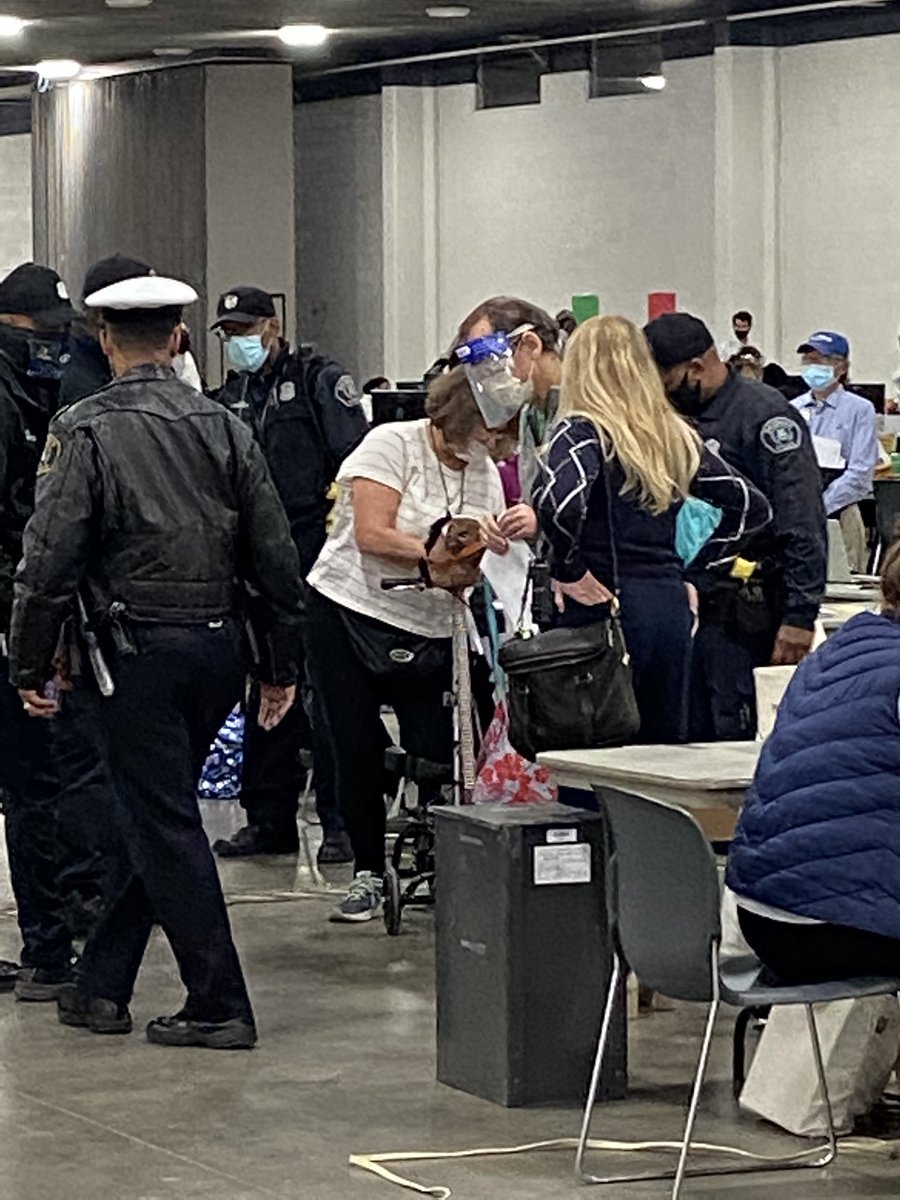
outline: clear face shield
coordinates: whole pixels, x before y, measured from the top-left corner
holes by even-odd
[[[463,344],[456,349],[455,356],[465,373],[486,427],[490,430],[503,429],[532,400],[533,390],[530,381],[519,380],[514,371],[513,348],[505,334],[492,334]]]

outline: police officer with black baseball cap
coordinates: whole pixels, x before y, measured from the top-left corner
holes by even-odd
[[[56,272],[45,266],[26,262],[0,281],[0,582],[0,785],[4,792],[5,833],[11,880],[23,943],[21,973],[10,964],[0,967],[0,991],[17,987],[23,999],[51,999],[70,976],[72,945],[59,886],[60,865],[57,829],[59,781],[54,764],[51,731],[29,722],[9,678],[7,651],[14,575],[21,553],[23,531],[33,508],[36,473],[52,415],[58,405],[59,379],[67,355],[67,331],[74,314],[64,282]]]
[[[217,398],[252,428],[262,447],[289,518],[304,580],[325,542],[330,489],[341,461],[366,432],[367,424],[353,378],[338,363],[306,348],[295,351],[285,342],[272,295],[256,286],[235,286],[220,296],[213,328],[223,339],[230,373]],[[337,810],[333,762],[316,696],[312,697],[313,729],[300,703],[272,733],[260,730],[253,719],[255,701],[250,705],[245,743],[241,801],[249,823],[230,840],[216,842],[216,853],[225,858],[298,851],[297,811],[302,782],[301,749],[313,748],[317,804],[324,836],[319,862],[344,862],[352,860],[352,851]]]
[[[810,651],[814,626],[825,589],[827,562],[826,520],[821,497],[821,478],[806,424],[779,392],[730,370],[721,360],[705,323],[684,312],[659,317],[644,328],[671,403],[692,423],[706,443],[759,488],[771,502],[774,522],[751,541],[726,577],[707,571],[695,581],[700,589],[700,627],[695,641],[691,701],[691,741],[752,739],[757,731],[753,669],[759,666],[796,664]]]

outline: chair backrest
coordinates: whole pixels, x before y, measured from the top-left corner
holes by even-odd
[[[610,921],[621,953],[642,984],[676,1000],[709,1001],[713,996],[712,945],[720,940],[720,889],[715,854],[698,824],[687,812],[660,801],[600,785],[595,790],[608,823],[609,836],[607,845]]]

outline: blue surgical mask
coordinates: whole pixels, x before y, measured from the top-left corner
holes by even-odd
[[[264,365],[270,353],[263,343],[261,335],[242,335],[230,337],[226,344],[226,356],[230,365],[238,371],[256,372]]]
[[[811,391],[821,392],[827,389],[835,382],[836,375],[834,366],[822,364],[809,364],[803,368],[802,376],[804,381]]]

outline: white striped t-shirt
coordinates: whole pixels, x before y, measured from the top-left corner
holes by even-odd
[[[396,530],[424,540],[434,522],[447,515],[449,494],[451,515],[477,518],[499,514],[506,508],[499,470],[486,454],[477,453],[464,471],[455,471],[440,463],[430,443],[428,419],[382,425],[371,430],[357,449],[344,462],[337,478],[341,489],[332,532],[307,581],[324,596],[349,609],[420,636],[451,637],[453,601],[450,594],[440,589],[418,592],[414,590],[382,591],[381,580],[403,575],[402,568],[392,561],[360,551],[355,540],[351,484],[356,479],[372,480],[400,492],[401,499],[396,521]]]

